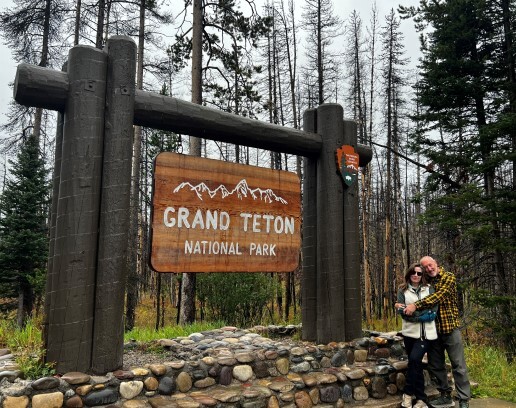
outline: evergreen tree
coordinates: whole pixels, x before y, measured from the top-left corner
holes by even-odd
[[[513,148],[516,117],[513,112],[512,94],[514,66],[509,63],[514,57],[516,51],[510,39],[515,22],[514,15],[506,21],[508,15],[502,8],[504,3],[481,0],[452,0],[445,2],[430,2],[422,0],[418,9],[400,9],[408,16],[413,16],[422,34],[421,80],[418,84],[418,101],[422,109],[416,119],[424,126],[413,136],[412,149],[431,160],[430,169],[437,169],[443,177],[429,176],[426,191],[431,200],[426,212],[426,222],[435,225],[438,229],[428,231],[443,259],[458,276],[461,283],[471,283],[470,289],[488,291],[478,299],[491,308],[487,321],[502,323],[496,330],[502,337],[505,345],[512,351],[516,350],[514,338],[514,305],[516,290],[512,264],[516,251],[514,205],[516,198],[512,179],[515,154]],[[493,296],[501,302],[482,301]],[[506,7],[514,11],[513,2]]]
[[[48,252],[47,228],[46,223],[49,190],[47,182],[47,172],[40,154],[36,137],[32,134],[22,146],[16,160],[10,160],[12,178],[5,181],[5,188],[0,198],[0,298],[18,299],[10,303],[3,304],[8,308],[18,308],[17,319],[18,325],[22,326],[27,318],[31,316],[35,304],[41,297],[44,287],[44,278]]]

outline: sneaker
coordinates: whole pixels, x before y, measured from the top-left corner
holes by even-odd
[[[425,402],[421,400],[417,400],[413,407],[414,408],[428,408],[428,406]]]
[[[407,394],[403,394],[402,399],[401,407],[407,408],[411,408],[412,406],[412,396]]]
[[[440,396],[430,402],[431,406],[435,408],[450,408],[455,406],[450,393],[442,393]]]
[[[469,408],[469,401],[467,400],[460,400],[459,403],[459,408]]]

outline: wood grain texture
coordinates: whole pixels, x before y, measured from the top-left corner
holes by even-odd
[[[151,267],[158,272],[287,272],[296,269],[299,260],[301,215],[300,210],[300,183],[297,175],[293,173],[231,163],[171,153],[162,153],[157,156],[155,163],[151,244]],[[208,212],[216,217],[209,224],[206,219]],[[289,221],[293,222],[293,231],[286,228]],[[224,187],[232,194],[222,193]],[[180,218],[180,213],[189,215]],[[179,188],[184,183],[190,183]]]

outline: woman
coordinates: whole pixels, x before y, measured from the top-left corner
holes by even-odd
[[[403,308],[407,305],[411,304],[425,297],[434,292],[433,288],[426,284],[426,280],[422,268],[419,264],[414,264],[409,267],[404,277],[405,282],[399,287],[396,306],[403,319],[402,322],[402,334],[404,338],[405,349],[408,356],[408,367],[406,379],[406,384],[403,391],[402,403],[401,407],[412,407],[413,395],[417,401],[412,408],[428,408],[426,403],[427,397],[424,391],[424,380],[422,359],[434,340],[438,339],[434,320],[436,315],[436,308],[432,310],[428,310],[417,316],[409,317],[403,313]]]

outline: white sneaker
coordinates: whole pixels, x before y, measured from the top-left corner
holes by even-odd
[[[407,394],[403,394],[402,399],[401,407],[406,408],[411,408],[412,406],[412,396]]]
[[[418,400],[413,407],[414,408],[428,408],[428,405],[423,401],[422,400]]]

